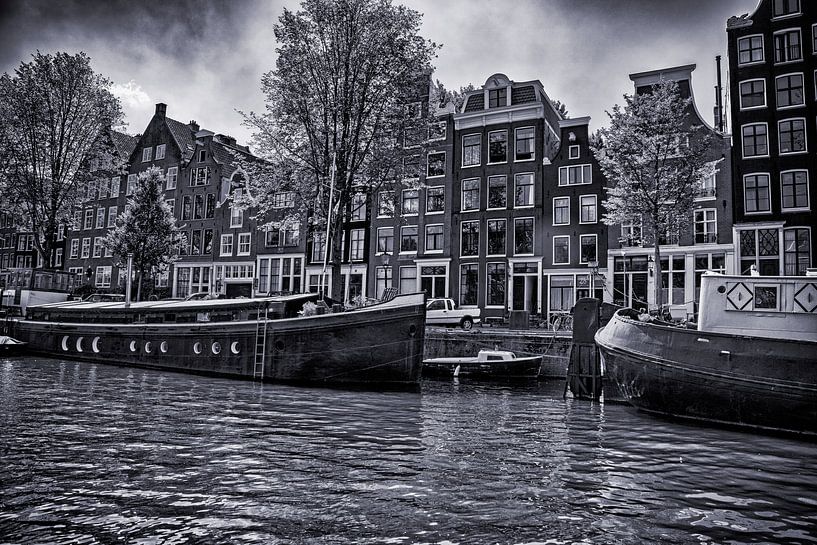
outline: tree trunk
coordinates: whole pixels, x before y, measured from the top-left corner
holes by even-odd
[[[653,267],[655,276],[654,287],[655,302],[656,308],[660,314],[662,302],[661,293],[662,295],[662,273],[660,255],[660,248],[657,234],[656,233],[654,248],[654,265]]]
[[[142,272],[140,269],[137,274],[137,295],[136,300],[137,302],[141,301],[142,276],[143,276]]]
[[[331,292],[330,296],[334,301],[343,302],[343,278],[341,268],[343,253],[343,215],[339,213],[332,218],[331,227],[332,236],[331,253]],[[327,244],[327,251],[330,251]]]

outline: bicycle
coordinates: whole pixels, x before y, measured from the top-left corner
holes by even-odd
[[[551,318],[551,328],[554,332],[563,331],[573,331],[573,316],[568,313],[554,313]]]

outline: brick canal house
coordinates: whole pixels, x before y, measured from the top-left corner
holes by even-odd
[[[753,14],[730,18],[727,24],[730,81],[729,90],[732,123],[736,138],[733,150],[733,175],[735,220],[734,233],[737,249],[737,266],[741,274],[748,274],[753,265],[761,275],[796,275],[805,273],[806,268],[817,266],[817,249],[815,212],[817,201],[817,87],[817,3],[812,0],[761,0]]]
[[[715,165],[715,176],[700,181],[690,224],[693,228],[684,232],[665,235],[661,243],[661,262],[663,292],[662,303],[672,305],[692,313],[699,297],[700,277],[706,270],[733,273],[734,249],[732,242],[731,167],[730,136],[719,132],[706,123],[695,105],[692,88],[692,75],[695,65],[687,65],[629,75],[637,93],[649,92],[651,86],[663,79],[677,81],[683,98],[693,97],[688,110],[688,124],[705,126],[714,137],[709,159]],[[604,299],[617,304],[637,308],[655,308],[653,249],[642,245],[640,223],[610,227],[608,239],[608,263],[612,265],[612,282],[608,286]]]

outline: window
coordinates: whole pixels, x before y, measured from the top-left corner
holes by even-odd
[[[780,76],[775,79],[776,89],[776,99],[778,108],[783,108],[799,106],[804,104],[804,93],[803,74],[791,74],[789,75]]]
[[[195,194],[194,196],[193,219],[203,219],[204,215],[205,194]]]
[[[725,254],[716,253],[710,254],[696,254],[694,257],[695,269],[694,273],[695,277],[695,303],[699,302],[700,296],[701,278],[704,272],[709,271],[718,272],[725,275]]]
[[[399,272],[400,276],[399,283],[400,281],[399,290],[400,294],[413,293],[417,291],[417,268],[412,266],[413,267],[400,267]]]
[[[238,228],[242,227],[243,223],[243,211],[240,207],[232,206],[230,208],[230,228]]]
[[[468,221],[461,224],[461,256],[466,257],[479,255],[479,221]]]
[[[768,148],[767,127],[766,123],[759,123],[755,124],[745,125],[742,128],[742,145],[744,158],[755,157],[768,156]]]
[[[352,229],[350,232],[350,260],[358,261],[364,259],[364,249],[365,229]]]
[[[569,311],[574,305],[574,277],[571,275],[550,275],[550,302],[549,307],[551,311]]]
[[[662,291],[662,304],[683,304],[685,301],[685,255],[675,255],[661,257]]]
[[[774,0],[773,11],[773,16],[776,17],[798,14],[800,13],[800,0]]]
[[[807,228],[784,229],[784,274],[788,276],[800,276],[806,274],[806,270],[810,265],[810,230]]]
[[[444,120],[439,122],[435,122],[430,124],[429,129],[429,133],[428,140],[445,140],[447,136],[447,124]]]
[[[199,167],[191,169],[190,174],[191,172],[190,184],[188,184],[192,187],[197,186],[210,185],[210,179],[211,171],[210,167]]]
[[[311,252],[311,262],[321,262],[325,260],[326,242],[326,233],[322,231],[313,232]]]
[[[79,246],[80,240],[78,239],[72,239],[70,245],[70,258],[75,259],[79,257]]]
[[[95,283],[96,287],[103,288],[109,288],[111,285],[111,278],[112,266],[96,266]]]
[[[376,273],[376,278],[375,297],[382,297],[386,288],[392,287],[392,267],[376,267],[375,271]]]
[[[82,229],[83,223],[83,210],[75,210],[73,219],[72,230],[78,230]]]
[[[490,90],[488,91],[489,99],[489,108],[493,108],[502,107],[507,105],[507,87]]]
[[[366,195],[363,193],[354,193],[352,201],[352,214],[351,221],[364,221],[366,218]]]
[[[580,197],[580,224],[597,223],[597,195],[585,195]]]
[[[137,174],[129,174],[127,178],[126,195],[128,196],[134,193],[137,181]]]
[[[188,220],[192,219],[192,197],[189,195],[183,195],[182,214],[182,220]]]
[[[418,215],[419,195],[419,189],[404,189],[402,192],[402,215]]]
[[[799,29],[789,30],[776,33],[774,35],[775,62],[779,63],[796,61],[802,59],[801,38]]]
[[[429,152],[427,158],[427,172],[426,174],[427,178],[440,177],[445,175],[446,152]]]
[[[284,192],[276,192],[273,196],[273,200],[272,204],[273,208],[278,209],[292,208],[294,205],[294,192],[288,191]]]
[[[238,240],[237,255],[249,255],[251,252],[251,233],[238,233]]]
[[[507,130],[497,131],[489,132],[488,136],[489,144],[489,164],[500,163],[507,162]]]
[[[151,161],[152,157],[153,148],[152,147],[148,147],[143,149],[142,163],[143,162],[147,162]]]
[[[106,208],[98,208],[96,212],[96,223],[95,227],[98,229],[105,227],[105,216]]]
[[[198,154],[198,162],[205,162],[207,158],[207,154],[206,150],[200,150]]]
[[[166,145],[165,144],[161,144],[156,146],[156,151],[155,158],[156,160],[160,160],[165,158]]]
[[[621,235],[619,242],[625,247],[640,246],[642,241],[642,221],[640,217],[638,220],[630,220],[621,224]]]
[[[55,259],[54,266],[57,267],[61,267],[63,264],[63,258],[64,250],[61,248],[57,248],[55,251]]]
[[[445,190],[444,186],[437,186],[435,187],[428,187],[426,191],[426,213],[431,214],[442,213],[445,209]]]
[[[778,310],[778,286],[768,286],[756,285],[754,291],[753,297],[754,307],[755,310],[761,309],[764,310]]]
[[[553,200],[553,225],[570,225],[570,197],[555,197]]]
[[[533,160],[535,157],[534,147],[535,143],[535,134],[533,126],[516,129],[515,134],[515,160],[518,161]]]
[[[462,141],[462,167],[478,166],[481,162],[481,134],[473,134],[469,135],[463,136]]]
[[[580,235],[580,257],[579,264],[586,264],[591,262],[598,261],[597,242],[597,235],[593,234],[587,235]]]
[[[178,166],[169,167],[167,171],[166,178],[166,190],[172,190],[177,187],[178,173]]]
[[[506,263],[488,263],[486,268],[487,284],[486,305],[491,306],[500,306],[504,307],[506,301],[505,297],[506,275]]]
[[[439,224],[434,225],[427,225],[425,228],[425,252],[430,253],[434,252],[435,253],[443,251],[443,225]]]
[[[479,196],[480,180],[475,178],[475,179],[462,180],[462,211],[474,210],[478,210],[480,200]]]
[[[812,50],[814,54],[817,54],[817,24],[813,24],[815,25],[812,25]]]
[[[570,264],[570,236],[553,236],[553,265],[564,264]]]
[[[118,215],[118,206],[111,206],[108,210],[108,220],[107,227],[115,227],[116,219]]]
[[[568,158],[571,159],[578,159],[580,156],[580,146],[578,145],[570,145],[569,148]]]
[[[745,213],[753,213],[770,212],[769,174],[753,174],[744,176]]]
[[[90,257],[91,245],[91,238],[82,238],[82,249],[81,258],[86,259]]]
[[[780,154],[798,153],[807,151],[805,127],[805,119],[793,119],[789,120],[780,121],[778,125],[779,129],[779,138]]]
[[[417,252],[418,246],[418,226],[403,226],[401,229],[401,244],[400,249],[401,253],[405,252],[408,253]]]
[[[378,194],[378,217],[389,217],[393,216],[394,210],[394,191],[383,191]]]
[[[84,227],[84,229],[88,230],[93,228],[94,212],[92,209],[87,209],[89,210],[85,210]]]
[[[506,178],[505,176],[493,176],[488,178],[488,209],[503,209],[507,207],[506,189],[507,185]]]
[[[559,169],[559,186],[590,184],[592,183],[592,169],[591,165],[587,164],[585,165],[581,165],[561,167]]]
[[[391,227],[377,228],[377,254],[392,254],[394,250],[394,241],[393,228]]]
[[[804,170],[798,171],[789,171],[781,173],[782,210],[808,210],[810,207],[809,202],[808,179],[808,171]]]
[[[192,230],[190,239],[191,243],[190,255],[201,255],[202,247],[202,234],[201,230]]]
[[[110,197],[115,198],[119,196],[120,190],[120,180],[119,176],[115,176],[111,178],[110,185]]]
[[[533,206],[534,202],[534,175],[531,173],[527,173],[523,174],[517,174],[515,177],[515,207]]]
[[[764,62],[763,36],[758,35],[741,38],[738,41],[738,64],[746,64],[760,62]]]
[[[478,264],[461,265],[460,286],[460,306],[474,306],[478,304]]]
[[[780,254],[779,230],[775,228],[768,229],[747,229],[739,231],[740,261],[741,274],[746,275],[750,274],[751,266],[755,265],[760,275],[765,276],[777,276],[780,272],[779,266]]]
[[[534,218],[518,218],[514,220],[515,231],[514,236],[514,255],[533,254],[534,248]]]
[[[403,166],[404,170],[403,174],[405,179],[415,179],[419,178],[421,171],[421,163],[419,154],[415,154],[403,158]]]
[[[231,256],[233,253],[233,234],[221,234],[220,255],[223,256]]]
[[[745,81],[740,83],[740,109],[748,109],[764,107],[766,106],[765,92],[765,80],[761,79]]]
[[[716,209],[702,209],[694,211],[695,239],[695,244],[710,243],[717,243],[717,220]]]
[[[487,244],[487,255],[496,256],[506,254],[506,220],[504,219],[487,220],[488,239]]]

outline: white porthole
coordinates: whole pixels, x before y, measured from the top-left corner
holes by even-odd
[[[100,337],[95,337],[92,342],[92,349],[94,353],[99,353],[100,351],[99,347]]]
[[[162,341],[160,345],[160,350],[162,353],[166,353],[168,350],[168,345],[167,341]]]
[[[146,353],[151,353],[152,349],[152,343],[149,341],[145,343],[145,345],[144,349]]]
[[[232,342],[230,348],[231,352],[236,355],[240,353],[239,344],[238,342]]]
[[[220,343],[218,342],[214,342],[211,347],[212,353],[216,355],[220,353],[222,348]]]
[[[68,342],[69,338],[68,336],[64,336],[62,339],[61,346],[62,350],[67,352],[68,350]]]
[[[129,348],[131,352],[136,352],[137,348],[137,344],[135,340],[130,342]]]
[[[76,348],[77,352],[83,352],[82,346],[82,342],[84,338],[85,337],[79,337],[76,342]]]
[[[202,350],[202,346],[201,342],[197,342],[193,345],[193,349],[196,354],[201,354]]]

